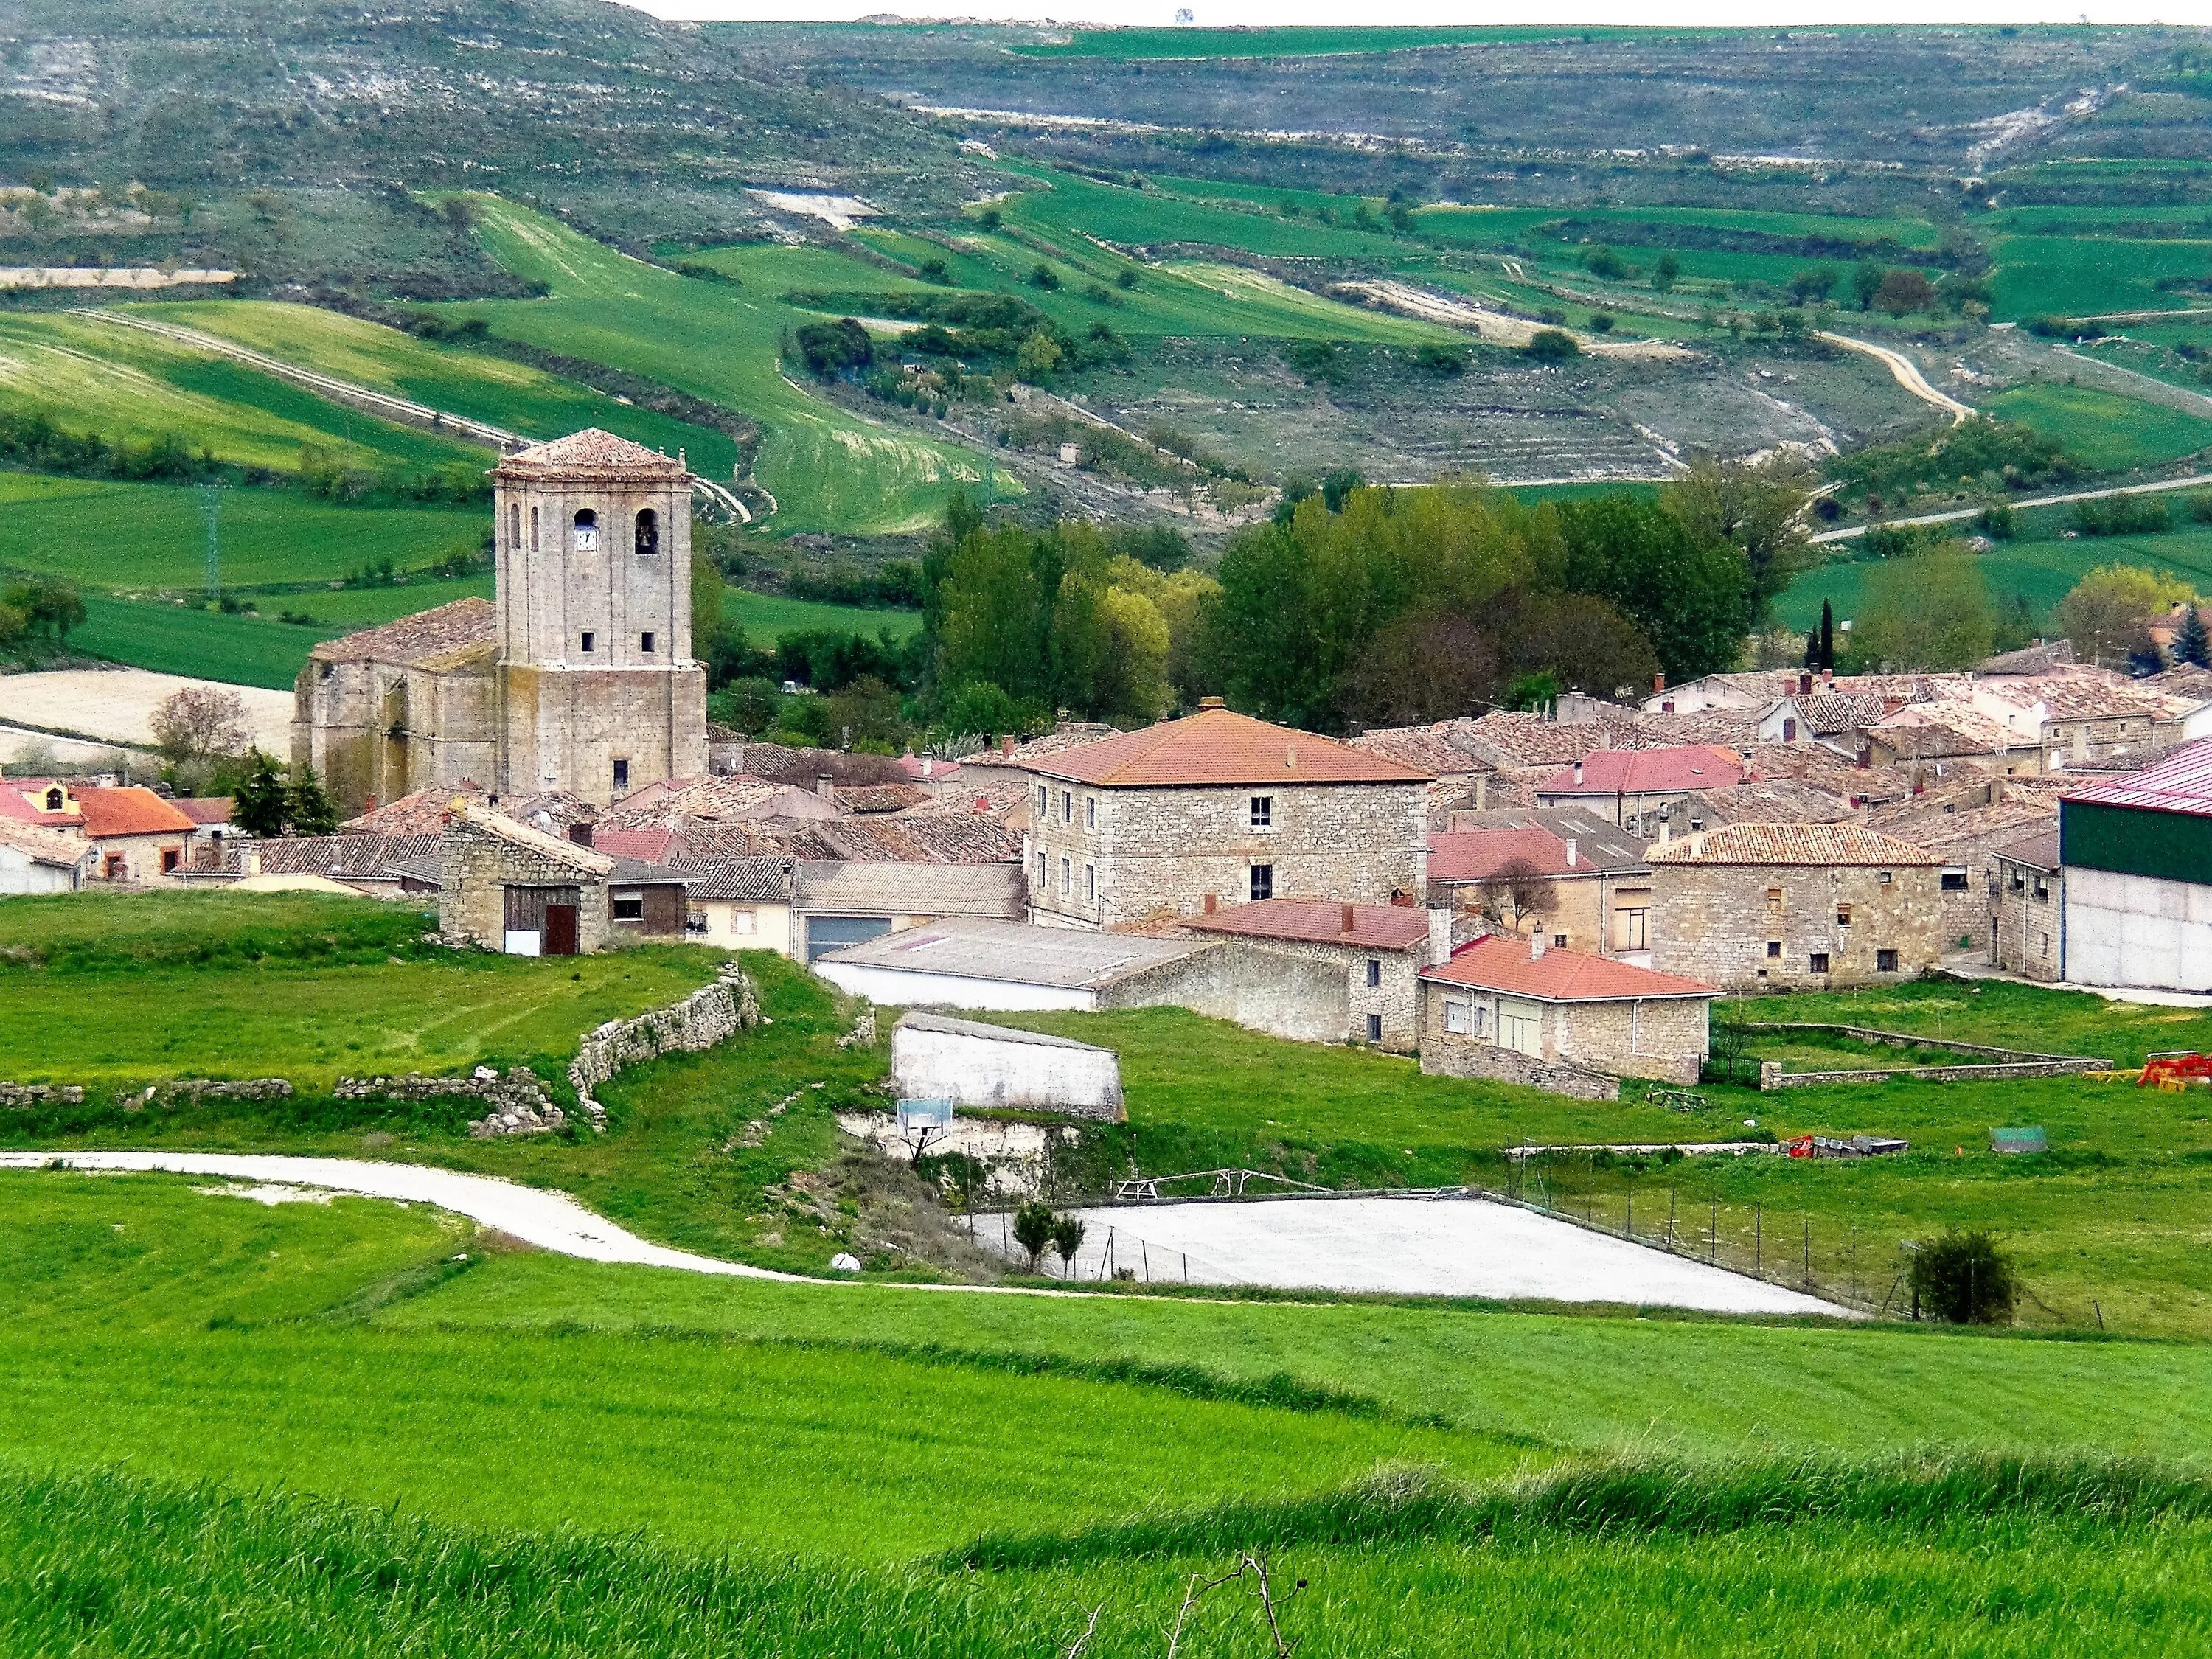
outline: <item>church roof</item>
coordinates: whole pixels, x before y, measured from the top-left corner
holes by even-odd
[[[630,480],[678,480],[690,476],[683,461],[594,427],[529,447],[503,458],[495,469],[496,475],[507,477],[581,477]]]
[[[446,665],[441,659],[455,659],[496,643],[496,613],[490,600],[471,597],[319,644],[310,652],[311,659],[320,661],[372,661],[427,666]]]

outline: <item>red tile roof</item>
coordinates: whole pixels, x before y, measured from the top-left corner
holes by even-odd
[[[1587,754],[1577,766],[1564,769],[1537,787],[1539,795],[1606,795],[1681,792],[1734,787],[1746,775],[1741,757],[1730,750],[1705,744],[1627,750],[1598,750]]]
[[[490,600],[472,596],[314,646],[309,654],[314,661],[379,661],[410,664],[423,663],[492,647],[496,644],[496,613]]]
[[[207,798],[178,797],[171,804],[196,824],[203,827],[226,826],[230,823],[234,800],[229,797],[210,797]]]
[[[1565,874],[1565,842],[1546,830],[1529,828],[1448,832],[1429,836],[1427,875],[1431,881],[1480,881],[1489,879],[1508,864],[1520,860],[1542,875]],[[1588,873],[1596,873],[1595,866],[1587,866]]]
[[[1194,714],[1029,760],[1026,768],[1042,776],[1108,787],[1426,782],[1431,775],[1318,735],[1277,726],[1224,708],[1204,708]]]
[[[680,837],[672,827],[604,827],[595,830],[592,844],[595,849],[613,856],[654,864],[668,862],[672,850],[682,851]]]
[[[91,839],[166,833],[191,833],[197,827],[193,820],[150,790],[136,786],[112,788],[86,787],[74,792],[81,809],[84,833]]]
[[[1942,860],[1918,846],[1860,826],[1844,823],[1743,823],[1702,832],[1652,848],[1648,855],[1650,864],[1846,866],[1922,866],[1940,865]]]
[[[1657,972],[1613,959],[1554,947],[1534,955],[1532,940],[1492,933],[1459,948],[1449,962],[1423,969],[1422,979],[1553,1002],[1616,1000],[1655,998],[1713,998],[1720,994],[1716,988],[1681,976]]]
[[[688,476],[684,463],[598,428],[589,428],[529,447],[503,458],[495,470],[496,477],[533,478],[554,476],[579,476],[628,479],[680,479]]]
[[[1346,904],[1334,901],[1276,899],[1239,904],[1209,915],[1182,919],[1182,925],[1194,931],[1393,951],[1405,950],[1426,942],[1429,932],[1425,911],[1401,905]]]

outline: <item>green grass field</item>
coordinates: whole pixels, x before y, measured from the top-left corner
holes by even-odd
[[[768,646],[786,634],[822,630],[857,633],[873,641],[886,630],[896,638],[905,639],[921,629],[920,612],[899,609],[869,609],[815,602],[732,587],[726,589],[725,613],[740,623],[750,644]]]
[[[219,356],[119,326],[75,316],[15,312],[0,318],[0,407],[19,415],[42,415],[64,429],[142,445],[172,434],[195,451],[205,448],[224,462],[289,471],[301,468],[304,450],[317,449],[333,463],[375,470],[428,471],[448,467],[482,470],[495,459],[489,451],[438,434],[393,424],[333,404],[283,380]]]
[[[2202,278],[2212,253],[2212,240],[2099,239],[2076,229],[2060,236],[2023,234],[2000,237],[1991,245],[1996,264],[1990,280],[1996,317],[2013,319],[2040,314],[2079,316],[2124,310],[2175,308],[2202,302],[2186,295],[2160,292],[2154,284],[2162,277]],[[2121,217],[2136,218],[2138,210],[2129,208]],[[2039,215],[2051,210],[2033,208],[2021,212]]]
[[[753,475],[778,501],[778,530],[833,529],[846,533],[883,533],[918,529],[935,521],[952,489],[982,481],[981,459],[954,445],[854,416],[784,378],[778,360],[783,330],[812,319],[778,298],[787,289],[884,285],[882,271],[822,249],[759,247],[740,260],[742,288],[687,278],[623,256],[528,210],[495,198],[481,198],[477,235],[488,252],[520,277],[547,283],[551,296],[544,300],[471,302],[444,308],[451,314],[483,317],[496,332],[548,349],[623,368],[742,412],[761,422],[764,434]]]
[[[2039,382],[2008,389],[1987,400],[1986,410],[2002,419],[2021,421],[2061,442],[2069,452],[2097,471],[2114,471],[2172,463],[2212,445],[2212,419],[2084,386]]]
[[[684,450],[693,470],[711,478],[728,479],[738,460],[736,445],[726,434],[628,404],[586,386],[490,354],[425,341],[380,325],[315,307],[264,301],[209,301],[134,307],[131,309],[228,339],[301,366],[541,440],[595,426],[672,454]]]
[[[197,916],[210,933],[259,920],[259,896],[189,893],[177,896],[78,895],[0,902],[0,953],[33,945],[54,958],[45,965],[0,968],[0,1075],[20,1080],[83,1084],[100,1093],[168,1077],[286,1076],[303,1090],[322,1089],[340,1074],[461,1073],[476,1065],[532,1061],[543,1075],[559,1078],[580,1035],[604,1022],[672,1001],[712,978],[709,954],[684,945],[624,951],[562,963],[431,950],[416,942],[428,924],[422,910],[394,906],[403,927],[383,960],[334,946],[278,964],[83,960],[85,944],[106,941],[110,919],[157,932]],[[379,901],[331,900],[299,906],[298,927],[347,932],[385,919],[354,914],[385,908]],[[148,921],[142,907],[168,913]]]

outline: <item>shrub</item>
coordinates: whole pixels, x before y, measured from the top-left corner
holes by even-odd
[[[1951,1230],[1932,1243],[1923,1243],[1913,1254],[1908,1277],[1917,1310],[1929,1316],[1959,1324],[1995,1324],[2009,1322],[2020,1290],[2017,1274],[1986,1232]]]
[[[1064,1214],[1056,1218],[1053,1226],[1051,1243],[1055,1252],[1062,1259],[1064,1270],[1072,1266],[1073,1260],[1079,1249],[1086,1231],[1085,1224],[1075,1216]]]
[[[1580,348],[1571,336],[1559,330],[1548,328],[1538,331],[1523,349],[1526,355],[1538,362],[1549,363],[1561,362],[1580,356]]]
[[[2075,527],[2084,535],[2097,537],[2161,533],[2171,528],[2168,504],[2160,497],[2146,495],[2119,495],[2077,501],[2071,513]]]
[[[1033,1200],[1024,1205],[1015,1215],[1012,1229],[1013,1238],[1029,1254],[1030,1268],[1034,1272],[1039,1267],[1044,1249],[1055,1243],[1058,1220],[1051,1206],[1040,1201]]]
[[[1040,260],[1033,267],[1028,279],[1031,285],[1045,290],[1057,290],[1061,285],[1061,279],[1050,265]]]

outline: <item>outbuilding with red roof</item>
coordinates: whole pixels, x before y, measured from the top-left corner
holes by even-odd
[[[1033,781],[1025,857],[1032,918],[1055,925],[1109,928],[1170,915],[1196,916],[1206,907],[1290,897],[1384,906],[1396,897],[1419,902],[1425,884],[1427,773],[1332,739],[1240,714],[1208,698],[1194,714],[1130,732],[1035,754],[1022,763]]]
[[[1663,825],[1675,831],[1686,825],[1688,797],[1702,791],[1734,787],[1745,781],[1747,769],[1739,752],[1716,745],[1680,745],[1634,750],[1596,750],[1542,781],[1536,788],[1536,804],[1542,807],[1583,807],[1647,840],[1660,839]]]
[[[1613,1097],[1621,1077],[1636,1077],[1687,1084],[1697,1082],[1709,1049],[1709,1011],[1718,989],[1701,981],[1583,952],[1547,946],[1544,939],[1488,933],[1421,971],[1420,1056],[1424,1072],[1527,1082],[1577,1095]]]
[[[1342,975],[1346,991],[1344,1033],[1346,1039],[1409,1054],[1418,1046],[1419,972],[1434,951],[1448,951],[1450,914],[1405,905],[1364,904],[1316,900],[1277,899],[1223,908],[1188,919],[1183,925],[1194,933],[1244,939],[1262,953],[1285,953],[1327,963]]]

